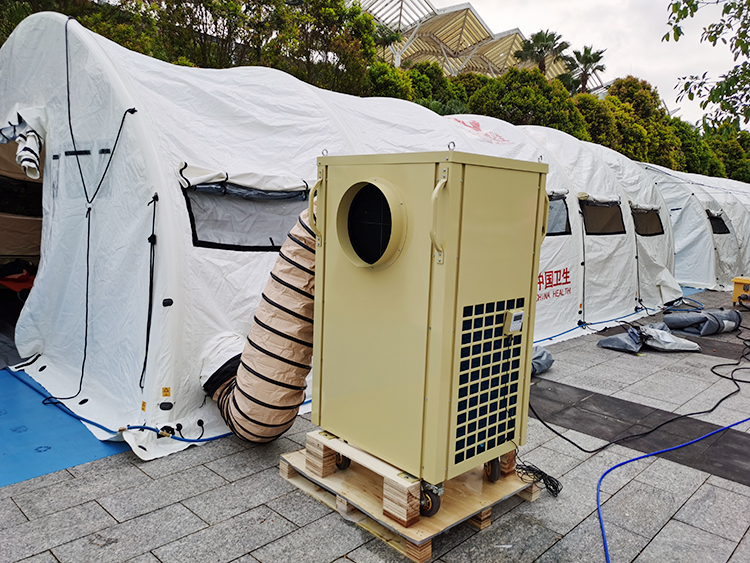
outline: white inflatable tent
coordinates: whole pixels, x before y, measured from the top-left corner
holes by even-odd
[[[535,330],[534,335],[535,341],[542,341],[562,334],[578,326],[578,321],[582,320],[583,282],[583,248],[576,190],[551,151],[540,145],[519,128],[509,123],[491,117],[474,115],[452,115],[445,118],[458,124],[487,145],[486,153],[504,157],[535,161],[540,160],[549,166],[546,187],[550,203],[550,216],[547,235],[542,245],[540,259]]]
[[[200,382],[242,348],[278,246],[304,204],[305,191],[316,181],[316,156],[445,150],[453,142],[457,151],[478,152],[485,146],[433,112],[409,102],[382,98],[362,99],[317,89],[276,70],[261,67],[211,70],[173,66],[124,49],[58,14],[39,13],[24,20],[0,49],[0,113],[20,130],[36,132],[45,149],[41,268],[16,328],[16,343],[23,357],[40,356],[24,369],[77,414],[116,432],[127,425],[180,428],[184,438],[212,437],[227,432],[214,403],[206,400]],[[158,437],[153,431],[122,431],[137,454],[147,460],[186,447],[186,443]],[[97,438],[110,439],[111,433],[90,425]],[[261,198],[223,197],[236,192],[253,194]]]
[[[523,126],[522,130],[551,151],[576,189],[575,211],[582,215],[581,228],[584,232],[583,241],[584,283],[583,320],[589,323],[599,323],[634,313],[638,307],[638,281],[633,220],[631,214],[623,211],[627,198],[619,182],[607,165],[585,144],[571,136],[558,130],[536,126]]]
[[[590,143],[584,143],[606,163],[615,175],[628,198],[628,205],[623,207],[625,214],[629,210],[633,218],[637,257],[637,274],[639,302],[650,309],[656,309],[682,297],[682,292],[677,281],[674,277],[674,240],[668,208],[664,199],[651,178],[640,166],[623,155],[606,147]]]
[[[702,187],[722,208],[732,222],[739,247],[740,257],[738,268],[734,275],[745,276],[750,275],[750,191],[750,186],[730,179],[704,176],[699,174],[683,173],[676,172],[676,174],[689,180]]]
[[[482,132],[408,102],[384,98],[360,99],[315,88],[269,68],[199,69],[173,66],[124,49],[58,14],[43,13],[24,20],[0,50],[0,112],[11,125],[3,130],[18,143],[18,150],[34,149],[35,135],[43,149],[43,163],[23,160],[28,174],[42,174],[44,187],[41,269],[17,325],[16,342],[22,355],[36,358],[23,368],[77,414],[121,435],[144,460],[184,448],[187,443],[158,438],[153,431],[121,430],[125,425],[180,428],[184,438],[209,438],[227,432],[214,403],[206,400],[200,384],[230,357],[240,352],[278,247],[316,178],[316,155],[363,154],[444,150],[452,144],[456,150],[514,158],[543,159],[551,165],[552,195],[567,205],[570,236],[548,237],[543,250],[540,289],[561,292],[555,307],[539,305],[544,324],[537,335],[552,335],[576,327],[581,302],[589,305],[588,321],[608,320],[634,311],[635,268],[589,286],[574,269],[584,248],[576,192],[583,190],[578,168],[566,171],[580,144],[575,138],[562,163],[518,129],[496,120]],[[602,273],[625,256],[616,245],[600,252]],[[587,159],[591,183],[608,176],[607,167]],[[113,434],[97,426],[89,426],[97,437],[108,440]],[[616,190],[610,178],[598,193],[614,195]]]
[[[731,279],[735,276],[740,264],[740,249],[732,222],[719,203],[698,184],[671,170],[652,164],[640,163],[641,167],[651,175],[657,188],[668,205],[675,241],[675,277],[681,285],[704,289],[727,290],[732,287]]]

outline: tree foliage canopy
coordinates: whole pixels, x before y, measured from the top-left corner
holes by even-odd
[[[667,41],[671,39],[678,41],[684,34],[681,24],[687,19],[694,17],[697,12],[706,5],[721,5],[721,18],[704,28],[701,39],[715,45],[720,42],[727,45],[738,63],[717,79],[710,78],[707,73],[700,75],[693,75],[680,79],[681,97],[686,96],[691,100],[697,97],[702,100],[700,105],[704,110],[711,104],[716,104],[717,108],[713,114],[713,120],[720,121],[728,119],[750,123],[750,33],[750,2],[746,0],[671,0],[669,7],[670,12],[668,24],[672,29],[662,38]]]
[[[406,70],[377,60],[375,55],[395,39],[387,29],[379,26],[357,5],[341,0],[307,0],[301,5],[283,0],[214,0],[196,3],[192,0],[163,0],[157,4],[138,0],[95,2],[87,0],[5,0],[0,3],[0,41],[4,41],[21,20],[35,11],[55,10],[77,18],[86,27],[130,49],[176,64],[217,68],[242,65],[262,65],[281,69],[317,86],[356,95],[385,96],[414,101],[442,115],[471,112],[496,117],[515,124],[533,124],[552,127],[611,148],[635,160],[661,164],[674,169],[750,181],[750,132],[740,131],[737,122],[704,123],[703,131],[668,115],[655,87],[632,76],[616,80],[603,100],[585,93],[570,97],[560,80],[548,81],[540,70],[511,69],[498,79],[470,73],[447,77],[438,63],[405,64]],[[569,91],[585,90],[590,73],[603,70],[601,62],[603,51],[587,46],[566,61],[581,79],[577,85],[570,73]],[[555,32],[541,31],[528,42],[527,53],[542,67],[569,46]],[[705,33],[708,41],[715,42],[734,32],[733,48],[742,52],[744,39],[736,24],[738,1],[714,0],[723,5],[727,19]],[[703,5],[689,0],[671,0],[678,8],[675,18],[691,17],[690,7]]]
[[[549,83],[538,69],[531,70],[511,68],[505,74],[489,83],[474,93],[469,100],[469,108],[471,112],[495,117],[517,125],[539,125],[551,127],[568,133],[582,140],[590,140],[583,117],[569,96],[564,86],[557,79]]]

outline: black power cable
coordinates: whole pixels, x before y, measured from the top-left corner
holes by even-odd
[[[551,496],[557,497],[564,487],[561,482],[548,474],[533,464],[522,461],[518,452],[518,448],[516,445],[516,473],[523,482],[528,483],[542,483]]]
[[[711,409],[678,415],[665,421],[645,432],[622,437],[612,441],[592,450],[586,449],[553,428],[548,423],[544,421],[529,402],[530,410],[543,426],[581,451],[585,453],[595,454],[613,445],[648,435],[665,426],[678,420],[694,416],[711,413],[725,401],[741,391],[740,383],[750,383],[750,381],[737,379],[735,373],[742,370],[750,370],[750,366],[740,367],[742,360],[750,361],[750,338],[742,338],[742,329],[749,329],[741,324],[739,334],[735,337],[743,341],[744,347],[739,359],[735,362],[717,364],[711,368],[711,372],[719,377],[733,382],[736,389],[717,401]],[[735,366],[729,375],[719,373],[716,369]]]

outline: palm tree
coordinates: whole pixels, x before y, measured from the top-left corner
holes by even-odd
[[[382,47],[382,58],[385,59],[385,51],[387,47],[402,40],[401,32],[397,31],[393,31],[388,27],[382,24],[377,24],[374,36],[374,40],[376,47]]]
[[[587,85],[588,81],[593,74],[598,72],[602,72],[606,70],[605,65],[599,64],[602,59],[603,54],[606,50],[601,50],[593,51],[593,46],[584,46],[583,51],[573,51],[575,62],[575,66],[578,72],[578,78],[581,84],[580,89],[581,93],[587,93]]]
[[[546,76],[547,62],[553,63],[564,59],[562,52],[571,47],[569,43],[561,40],[561,35],[551,31],[547,30],[532,34],[530,40],[524,40],[522,48],[514,53],[514,56],[521,61],[530,61],[536,64],[542,73]]]

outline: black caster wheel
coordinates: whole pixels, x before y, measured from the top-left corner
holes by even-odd
[[[339,453],[335,453],[335,463],[338,469],[343,470],[347,469],[351,463],[351,459]]]
[[[439,511],[441,503],[440,496],[433,492],[428,490],[422,491],[420,506],[420,513],[422,516],[429,517],[434,515]]]
[[[501,464],[499,458],[496,458],[484,464],[484,468],[485,474],[489,482],[493,483],[499,480],[501,476]]]

